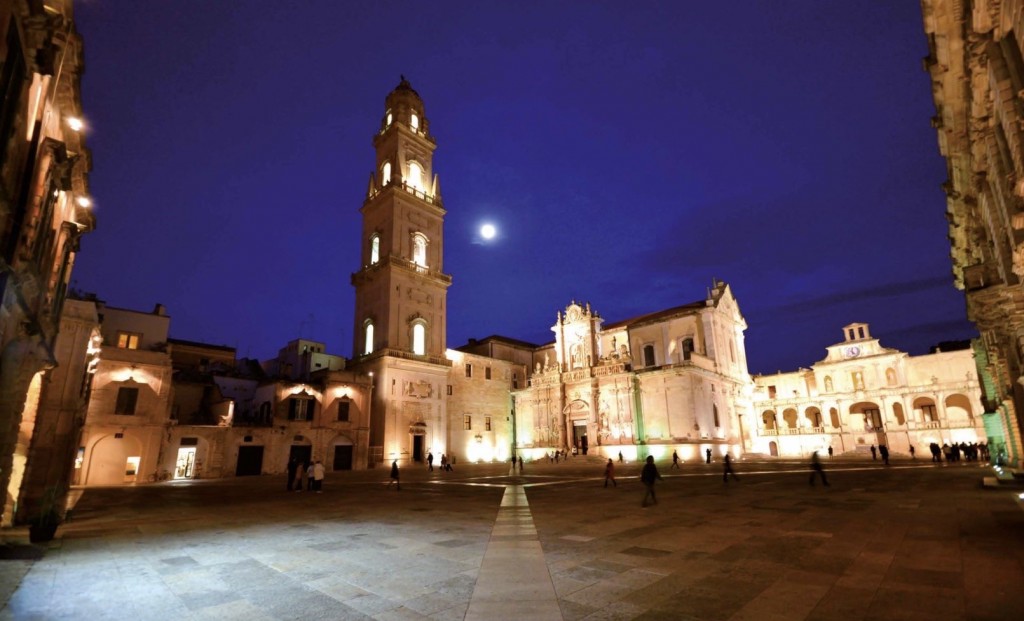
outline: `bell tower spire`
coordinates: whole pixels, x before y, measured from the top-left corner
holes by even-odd
[[[403,75],[398,85],[388,94],[380,127],[374,136],[375,166],[361,212],[363,216],[361,268],[351,276],[356,292],[353,358],[358,358],[397,351],[402,355],[422,356],[425,361],[444,358],[446,347],[446,292],[452,277],[443,272],[443,221],[445,213],[439,193],[439,183],[432,167],[432,156],[437,144],[430,132],[423,101]]]

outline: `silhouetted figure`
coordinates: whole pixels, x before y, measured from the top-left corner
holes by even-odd
[[[828,456],[830,460],[833,458],[833,453],[834,451],[832,446],[829,446],[827,450]]]
[[[394,460],[391,467],[390,476],[390,480],[387,487],[389,487],[394,483],[396,487],[396,491],[400,491],[399,468],[396,460]]]
[[[728,483],[729,479],[729,475],[732,475],[733,479],[737,481],[739,480],[738,477],[733,470],[731,463],[731,455],[727,452],[723,457],[723,482]]]
[[[826,476],[818,456],[817,451],[812,453],[811,464],[811,468],[812,472],[810,476],[809,485],[814,486],[816,476],[820,476],[824,486],[829,486]]]
[[[515,474],[517,462],[517,458],[514,454],[511,458],[510,470],[510,474],[513,475]]]
[[[642,470],[640,478],[646,489],[646,492],[641,506],[646,507],[648,504],[648,497],[652,500],[655,505],[657,501],[654,488],[655,481],[662,478],[655,465],[653,456],[648,456]]]
[[[618,460],[620,464],[623,463],[624,463],[623,455],[621,451],[619,451],[618,456]]]
[[[296,492],[301,492],[303,487],[303,480],[306,475],[307,467],[306,462],[299,462],[298,464],[294,486]]]
[[[910,445],[909,450],[912,459],[916,459],[915,453],[916,453],[914,445]]]
[[[610,457],[605,467],[605,476],[604,487],[606,488],[610,480],[614,487],[618,487],[614,476],[614,465],[613,461]]]
[[[428,467],[428,471],[433,471],[433,463],[434,457],[432,453],[433,452],[429,452],[427,458]]]
[[[712,452],[710,448],[709,448],[705,450],[706,458],[706,464],[710,464],[711,460]]]
[[[300,464],[296,458],[292,458],[289,462],[287,466],[287,473],[288,477],[287,484],[287,491],[292,491],[294,487],[296,477],[296,473]]]
[[[889,465],[889,451],[887,445],[879,445],[878,450],[885,465]]]
[[[679,468],[679,458],[676,450],[673,451],[672,460],[672,468],[680,469]]]
[[[872,460],[877,460],[877,451],[876,447],[872,444],[870,447],[870,451],[872,456]]]
[[[521,456],[519,456],[518,461],[519,473],[522,474],[523,472],[523,460]]]

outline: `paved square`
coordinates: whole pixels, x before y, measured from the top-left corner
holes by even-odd
[[[509,476],[506,465],[459,465],[453,473],[405,468],[401,492],[386,487],[386,469],[330,475],[323,494],[286,492],[283,477],[259,477],[123,488],[88,488],[44,556],[23,544],[24,531],[7,532],[6,560],[0,560],[0,619],[540,619],[844,620],[849,619],[1013,619],[1024,609],[1024,513],[1014,490],[984,490],[979,485],[986,468],[969,464],[935,466],[924,462],[895,462],[889,469],[867,460],[826,463],[831,487],[809,486],[807,465],[799,462],[739,462],[740,481],[723,484],[718,464],[685,464],[680,471],[660,465],[664,480],[657,484],[659,504],[641,509],[642,488],[635,463],[618,466],[619,486],[603,488],[602,460],[590,457],[559,464],[527,463],[523,475]]]

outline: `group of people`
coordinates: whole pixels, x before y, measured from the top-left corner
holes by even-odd
[[[940,447],[937,443],[933,442],[929,446],[932,456],[932,462],[942,462],[944,457],[946,461],[951,462],[962,461],[976,461],[980,460],[987,461],[990,459],[989,448],[985,443],[953,443],[952,445],[945,443]]]
[[[325,468],[321,461],[301,461],[297,458],[292,458],[289,462],[287,469],[288,475],[287,490],[299,492],[303,491],[304,483],[307,490],[321,493],[325,476]]]
[[[441,471],[453,471],[452,461],[445,453],[442,453],[439,466]],[[432,452],[427,454],[428,471],[433,471],[434,469],[433,465],[434,457]]]
[[[559,463],[560,458],[564,461],[568,459],[569,454],[567,451],[557,450],[552,453],[548,453],[547,455],[550,463]]]

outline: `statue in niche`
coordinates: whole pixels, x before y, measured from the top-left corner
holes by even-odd
[[[584,365],[584,361],[583,348],[582,344],[574,344],[571,349],[571,360],[572,368],[582,368]]]
[[[619,349],[620,353],[620,356],[624,358],[628,358],[629,356],[629,351],[626,345],[622,344]]]

